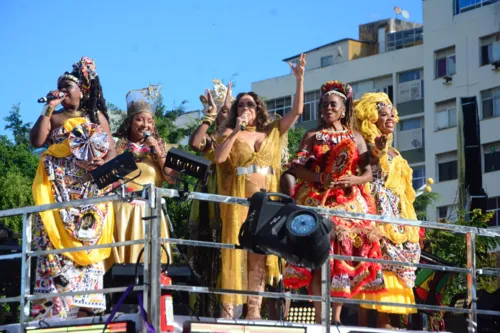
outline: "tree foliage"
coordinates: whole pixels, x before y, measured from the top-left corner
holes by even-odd
[[[109,118],[109,123],[111,131],[111,133],[115,133],[118,129],[119,127],[126,118],[127,116],[126,112],[117,107],[115,104],[111,103],[107,103],[107,107]]]
[[[29,134],[31,127],[31,123],[24,123],[21,118],[20,109],[20,102],[12,106],[8,116],[4,117],[4,120],[8,123],[5,127],[6,130],[11,130],[13,133],[14,141],[18,146],[22,145],[26,149],[32,150],[29,140]]]
[[[467,263],[467,248],[465,235],[442,230],[433,229],[427,230],[426,237],[426,243],[431,253],[447,261],[452,265],[458,267],[466,267]],[[490,268],[495,267],[495,256],[488,251],[493,249],[500,244],[500,240],[490,237],[476,236],[476,260],[477,268]],[[468,217],[463,211],[458,212],[457,221],[453,224],[478,228],[487,228],[487,222],[493,217],[493,212],[483,212],[476,208]],[[448,305],[455,296],[466,292],[467,288],[467,276],[464,274],[456,274],[452,280],[444,295],[443,302]],[[485,290],[489,292],[496,290],[496,280],[494,276],[478,276],[478,290]],[[451,222],[441,222],[445,224]]]

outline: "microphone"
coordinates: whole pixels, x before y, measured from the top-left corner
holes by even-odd
[[[62,92],[59,92],[58,96],[53,96],[50,92],[47,96],[39,98],[38,101],[38,103],[45,103],[52,100],[60,98],[62,98],[66,95]]]
[[[246,122],[242,122],[240,128],[243,132],[244,131],[246,130]]]
[[[151,135],[150,131],[145,131],[144,134],[144,139],[147,140]],[[155,150],[153,146],[150,146],[150,152],[153,156],[155,154]]]

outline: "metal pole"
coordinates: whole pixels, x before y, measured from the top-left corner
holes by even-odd
[[[323,332],[330,333],[330,322],[331,324],[330,315],[331,304],[330,297],[330,258],[323,265],[321,271],[322,298],[323,300],[321,304],[322,314],[322,320]]]
[[[152,204],[150,198],[151,194],[148,191],[146,187],[144,187],[142,195],[144,199],[149,199],[146,202],[145,212],[149,215],[143,218],[145,229],[144,235],[145,239],[143,257],[143,283],[144,287],[143,294],[143,302],[145,309],[146,313],[151,313],[150,302],[150,259],[151,225],[151,221],[150,217],[153,213]],[[147,329],[144,324],[143,332],[147,333]]]
[[[151,192],[155,194],[152,200],[154,204],[152,211],[151,230],[151,245],[152,249],[151,254],[151,300],[150,298],[151,306],[151,311],[150,315],[151,321],[151,325],[155,328],[156,332],[160,332],[160,318],[162,314],[160,313],[161,287],[160,283],[161,265],[162,250],[161,243],[161,195],[156,194],[156,189],[152,187]]]
[[[470,333],[476,332],[477,326],[477,305],[476,284],[477,280],[476,271],[476,245],[475,234],[470,232],[466,234],[467,252],[467,268],[469,269],[469,273],[467,275],[468,300],[468,304],[470,304],[469,320],[468,329]]]
[[[23,223],[22,246],[22,254],[21,263],[22,267],[21,278],[20,321],[21,327],[23,330],[27,318],[29,318],[30,314],[30,303],[27,299],[27,296],[31,293],[30,286],[31,278],[30,280],[31,272],[31,257],[28,256],[27,252],[31,251],[32,233],[32,214],[23,214]]]

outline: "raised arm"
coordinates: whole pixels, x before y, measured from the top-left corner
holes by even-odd
[[[189,144],[192,149],[199,152],[204,152],[210,149],[212,144],[211,139],[207,132],[210,127],[216,119],[217,115],[216,106],[212,96],[209,89],[206,89],[206,96],[209,108],[208,109],[208,113],[202,118],[202,122],[197,128],[191,137],[190,136]]]
[[[296,91],[294,101],[291,112],[285,114],[280,123],[280,134],[282,135],[288,131],[292,127],[303,112],[304,98],[304,75],[306,63],[306,55],[302,53],[295,67],[290,61],[289,64],[296,79]]]
[[[44,107],[40,116],[32,128],[30,132],[30,141],[33,146],[37,148],[42,147],[46,142],[48,138],[51,131],[51,119],[53,112],[57,106],[61,104],[64,98],[54,99],[48,102]],[[54,96],[58,96],[60,91],[56,90],[50,93]]]
[[[386,149],[387,141],[387,137],[386,135],[382,135],[375,138],[375,144],[373,145],[368,145],[368,149],[370,165],[375,165],[379,163],[379,159],[387,153],[385,150]]]

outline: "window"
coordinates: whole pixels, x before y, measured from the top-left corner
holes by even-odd
[[[500,116],[500,86],[492,89],[486,90],[481,92],[482,104],[482,119],[486,119]]]
[[[417,69],[413,70],[399,73],[399,77],[398,92],[399,94],[398,99],[398,103],[402,103],[414,100],[419,100],[423,98],[423,80],[421,80],[422,74],[422,69]]]
[[[413,70],[399,73],[399,83],[402,83],[411,81],[420,80],[421,78],[421,70],[419,69],[415,69],[417,70]]]
[[[269,113],[272,114],[278,114],[282,117],[291,110],[291,97],[283,97],[285,98],[281,98],[273,100],[267,102],[267,108]]]
[[[454,13],[455,15],[487,5],[500,1],[498,0],[454,0]]]
[[[488,222],[488,226],[494,227],[500,225],[500,197],[494,197],[492,198],[488,198],[487,203],[487,211],[491,211],[495,212],[493,218]]]
[[[423,26],[418,28],[411,29],[390,33],[388,32],[386,41],[387,47],[387,51],[392,51],[407,47],[413,46],[419,44],[423,43]]]
[[[400,126],[398,135],[397,136],[397,148],[401,151],[405,151],[423,148],[424,146],[424,131],[422,127],[423,118],[414,118],[412,119],[407,119],[400,121],[399,126]]]
[[[498,171],[500,170],[500,141],[498,142],[486,145],[483,146],[484,158],[485,173],[489,172]]]
[[[414,166],[416,167],[412,167],[413,171],[413,177],[412,181],[413,187],[416,190],[423,186],[426,182],[425,171],[425,166]]]
[[[453,100],[443,101],[445,102],[436,103],[436,130],[440,130],[448,128],[457,127],[456,101],[454,98]]]
[[[445,206],[437,207],[437,215],[438,221],[456,222],[457,216],[457,211],[455,206],[453,205],[449,205]]]
[[[299,122],[304,122],[314,120],[318,119],[317,118],[318,109],[319,105],[320,92],[319,90],[317,91],[309,92],[304,95],[304,107],[303,112],[300,118],[299,117]]]
[[[330,56],[321,57],[321,67],[325,67],[328,66],[333,65],[333,57],[332,55],[328,55]]]
[[[481,55],[480,64],[481,66],[485,65],[490,64],[496,61],[500,61],[500,33],[482,38],[481,39]]]
[[[438,78],[455,74],[456,72],[456,67],[455,46],[448,48],[435,52],[435,77]]]
[[[406,131],[416,129],[420,129],[421,127],[421,118],[415,118],[417,119],[412,119],[404,120],[400,121],[400,131]]]
[[[364,93],[370,92],[374,92],[375,90],[375,81],[373,80],[367,80],[358,82],[352,84],[353,94],[353,99],[358,99],[362,97]]]
[[[438,169],[438,182],[444,181],[453,180],[458,178],[457,163],[457,151],[453,152],[436,155],[437,159]]]

